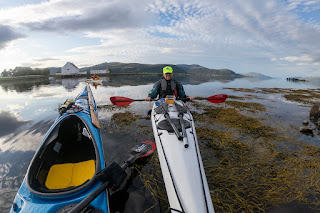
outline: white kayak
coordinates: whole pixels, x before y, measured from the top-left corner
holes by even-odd
[[[175,100],[175,103],[166,103],[164,99],[160,99],[153,106],[151,117],[154,135],[157,147],[160,164],[169,202],[170,206],[171,212],[196,213],[214,213],[214,210],[203,165],[199,149],[193,118],[189,110],[184,106],[183,102]],[[180,112],[180,118],[184,120],[182,127],[179,117]],[[185,135],[183,132],[183,124],[185,127]],[[168,121],[169,119],[173,125],[173,127]],[[177,132],[175,133],[174,128],[176,127]]]
[[[91,83],[102,84],[102,80],[98,79],[99,80],[90,79],[88,79],[84,82],[89,83]]]

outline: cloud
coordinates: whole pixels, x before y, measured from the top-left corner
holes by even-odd
[[[279,58],[279,60],[289,62],[294,63],[299,66],[316,66],[316,67],[320,65],[320,57],[316,57],[311,55],[304,55],[300,56],[288,56],[281,58]]]
[[[89,38],[96,38],[100,43],[96,44],[88,43],[67,49],[58,53],[29,57],[31,61],[55,65],[59,61],[47,60],[41,61],[41,57],[52,58],[58,58],[62,61],[72,61],[78,64],[94,64],[107,61],[137,62],[144,63],[197,63],[213,68],[225,67],[239,71],[245,71],[262,67],[268,70],[273,66],[283,66],[284,62],[296,63],[313,65],[320,62],[320,45],[319,41],[320,28],[319,23],[309,22],[302,18],[300,12],[303,8],[304,15],[308,12],[307,8],[319,8],[320,4],[319,0],[293,0],[281,1],[271,0],[263,1],[249,0],[245,1],[239,0],[228,1],[214,0],[150,0],[137,1],[127,0],[54,0],[40,4],[23,6],[4,10],[0,10],[0,23],[7,23],[14,27],[27,28],[40,36],[44,31],[46,36],[57,36],[51,32],[71,36],[76,34],[84,39]],[[301,61],[291,57],[301,57],[305,55],[310,56],[313,61]]]
[[[0,24],[0,50],[5,47],[8,43],[12,41],[20,38],[24,38],[26,36],[22,34],[15,31],[12,27]]]
[[[42,65],[41,63],[26,62],[22,62],[21,65],[23,67],[38,67]]]
[[[310,11],[319,9],[320,0],[288,0],[288,8],[291,9],[297,9],[299,7],[303,7],[303,10],[306,11]]]
[[[61,59],[53,58],[36,58],[38,59],[33,59],[33,61],[37,62],[41,62],[56,61]]]
[[[145,10],[144,3],[147,1],[139,1],[139,4],[133,1],[112,1],[95,0],[91,1],[77,0],[68,0],[64,1],[60,0],[56,0],[36,5],[30,5],[23,7],[15,8],[5,11],[0,11],[0,21],[7,21],[14,25],[23,26],[35,31],[62,32],[72,32],[95,31],[106,29],[134,28],[143,26],[144,24],[148,24],[150,19],[152,18]],[[20,14],[15,17],[13,17],[11,13]]]
[[[282,58],[279,59],[282,60],[292,62],[301,61],[305,62],[309,62],[313,61],[313,58],[311,56],[307,55],[302,55],[304,56],[289,56]]]

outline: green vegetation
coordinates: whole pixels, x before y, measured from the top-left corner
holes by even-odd
[[[16,67],[16,68],[12,70],[13,69],[7,70],[9,71],[5,70],[1,73],[2,78],[3,77],[12,77],[25,76],[36,75],[45,76],[49,76],[50,72],[51,71],[47,68],[43,69],[36,68],[24,67]]]
[[[3,90],[8,91],[13,90],[18,92],[18,93],[32,90],[32,88],[41,86],[42,85],[49,85],[50,83],[48,77],[41,77],[37,76],[35,77],[27,76],[24,76],[20,77],[12,78],[9,80],[6,78],[0,78],[0,86],[1,86]]]

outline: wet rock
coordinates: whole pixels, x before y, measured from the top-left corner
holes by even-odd
[[[304,127],[305,126],[306,126],[310,123],[306,120],[305,120],[302,122]]]
[[[308,132],[313,133],[311,132],[317,128],[314,126],[302,126],[304,127],[300,127],[300,132]]]
[[[312,136],[313,136],[313,130],[314,130],[318,127],[314,126],[308,126],[309,122],[306,120],[305,119],[302,123],[303,125],[304,126],[300,127],[300,132],[307,135]]]
[[[309,116],[311,121],[317,126],[319,126],[320,110],[320,104],[314,104],[311,109],[310,111],[310,115]]]

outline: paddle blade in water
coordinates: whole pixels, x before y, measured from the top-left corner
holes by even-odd
[[[212,103],[222,103],[229,97],[225,94],[217,94],[219,95],[215,95],[207,98],[208,101]]]
[[[135,100],[126,97],[114,96],[112,97],[110,97],[110,102],[111,100],[112,104],[119,106],[126,106],[133,102]]]

